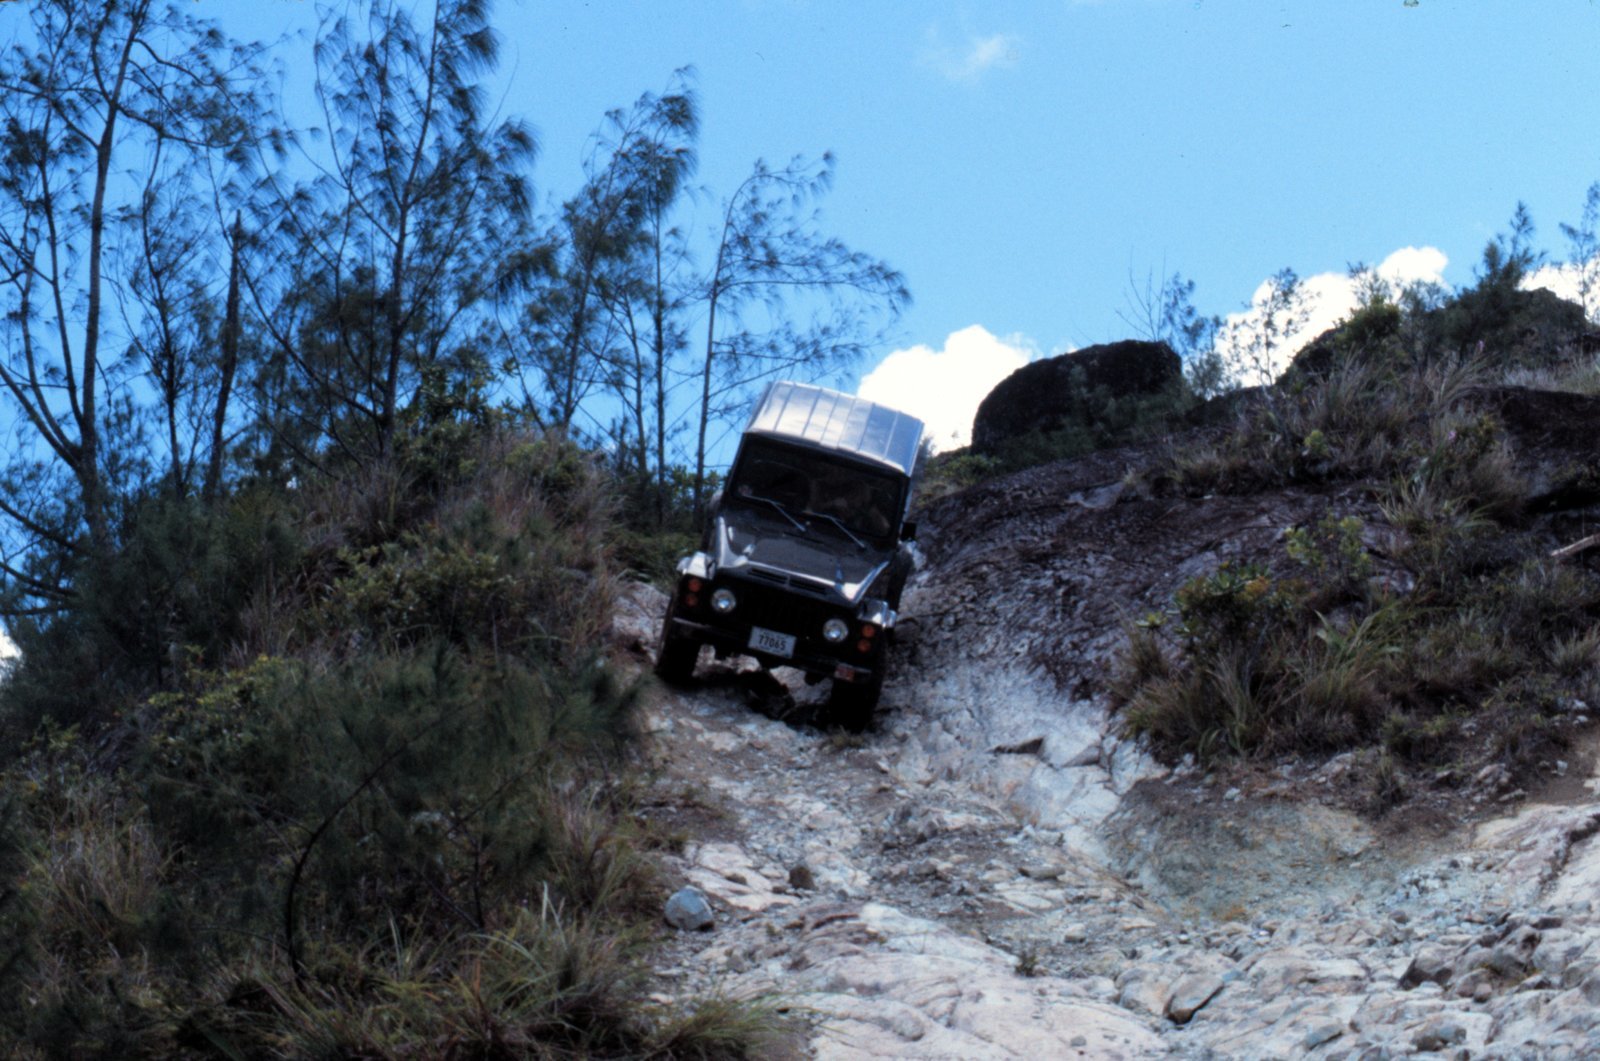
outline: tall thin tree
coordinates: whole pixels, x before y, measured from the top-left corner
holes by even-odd
[[[492,301],[515,292],[531,280],[536,262],[527,171],[536,150],[531,130],[517,121],[490,123],[480,79],[497,61],[498,47],[487,0],[440,0],[421,21],[400,5],[370,0],[354,12],[326,21],[318,34],[316,91],[328,131],[325,152],[307,156],[320,173],[311,188],[275,188],[262,213],[274,221],[276,245],[263,269],[244,271],[254,320],[268,333],[279,380],[301,421],[301,441],[325,435],[349,454],[365,458],[392,450],[401,410],[430,367],[470,373],[477,319]]]
[[[0,65],[0,308],[6,325],[0,343],[0,397],[14,411],[17,428],[0,500],[0,514],[11,534],[0,567],[12,590],[46,610],[70,596],[72,565],[61,558],[104,558],[112,549],[116,476],[137,467],[137,459],[113,435],[135,412],[126,380],[152,363],[120,358],[109,307],[119,235],[139,231],[136,224],[119,230],[118,217],[135,217],[149,176],[162,164],[158,143],[174,154],[232,150],[252,134],[245,104],[252,99],[250,52],[227,43],[212,26],[177,6],[158,10],[152,0],[43,0],[28,7],[32,33],[10,45]],[[20,570],[19,554],[41,555],[41,550],[54,557],[32,574]]]
[[[856,359],[911,300],[902,275],[883,262],[822,233],[814,203],[832,187],[835,160],[827,153],[816,163],[797,157],[778,170],[759,160],[725,203],[715,235],[713,261],[696,287],[696,307],[704,313],[703,342],[696,369],[700,389],[695,414],[696,441],[693,498],[697,515],[705,510],[709,436],[712,424],[738,406],[753,384],[782,375],[820,376]]]

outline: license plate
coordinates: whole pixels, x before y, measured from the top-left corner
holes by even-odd
[[[755,626],[751,631],[749,642],[749,648],[755,651],[783,658],[792,658],[797,637]]]

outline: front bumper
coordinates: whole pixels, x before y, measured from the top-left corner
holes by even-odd
[[[750,624],[724,625],[675,616],[669,619],[672,628],[669,636],[688,638],[713,647],[718,656],[745,655],[755,659],[767,667],[787,666],[802,670],[809,675],[857,683],[870,681],[882,666],[883,648],[881,634],[870,653],[820,651],[811,644],[811,640],[796,634],[796,652],[790,657],[778,656],[750,648]]]

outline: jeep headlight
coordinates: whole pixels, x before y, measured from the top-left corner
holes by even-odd
[[[713,610],[719,614],[729,614],[737,607],[737,596],[728,588],[719,588],[712,593],[711,602]]]
[[[823,636],[827,642],[835,644],[842,642],[849,635],[849,626],[844,620],[837,618],[830,618],[823,624]]]

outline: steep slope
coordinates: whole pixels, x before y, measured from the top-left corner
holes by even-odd
[[[1499,793],[1489,779],[1424,791],[1384,818],[1361,813],[1350,755],[1220,766],[1207,775],[1190,765],[1164,766],[1119,732],[1107,681],[1128,618],[1168,606],[1177,588],[1228,560],[1281,556],[1284,531],[1334,510],[1383,523],[1370,483],[1333,481],[1244,493],[1189,496],[1152,474],[1167,454],[1207,444],[1202,433],[1030,470],[947,497],[923,515],[925,563],[908,586],[898,656],[876,732],[858,740],[820,734],[806,723],[819,691],[705,663],[699,691],[662,694],[651,713],[661,814],[681,826],[687,843],[674,871],[710,894],[720,911],[717,930],[678,939],[667,973],[686,984],[780,993],[810,1029],[798,1047],[828,1056],[1352,1056],[1467,1049],[1474,1056],[1540,1056],[1600,1048],[1592,1002],[1600,996],[1600,923],[1589,896],[1600,873],[1600,812],[1582,715],[1571,722],[1577,744],[1546,795]],[[1550,549],[1593,532],[1594,399],[1506,390],[1494,396],[1529,491],[1523,535]],[[624,630],[630,645],[650,645],[655,602],[643,601]]]

